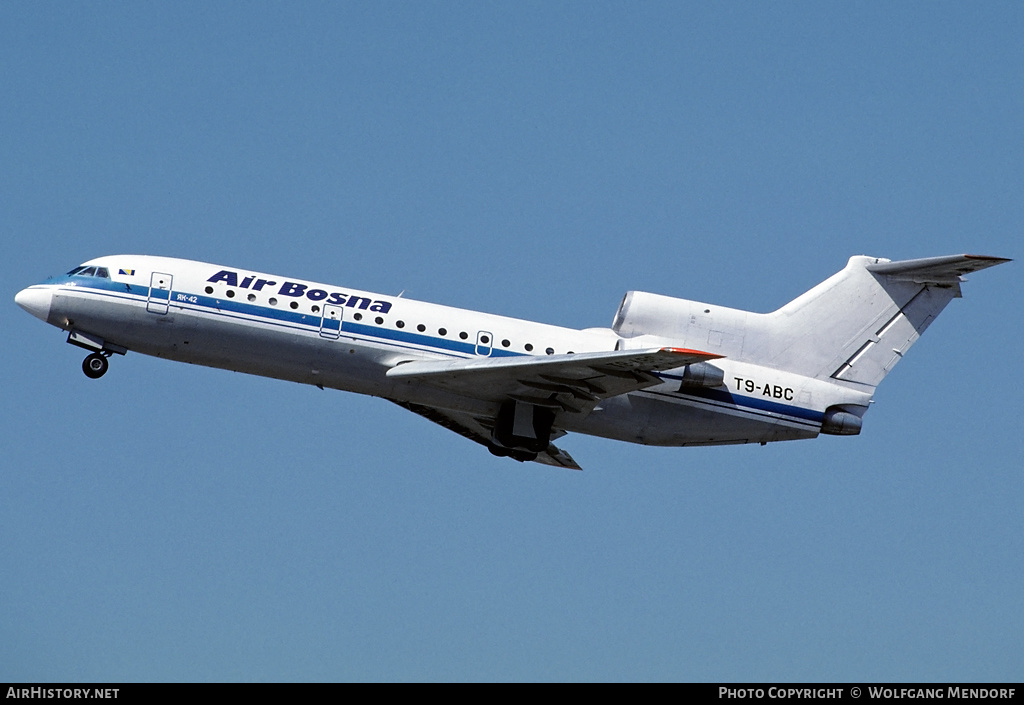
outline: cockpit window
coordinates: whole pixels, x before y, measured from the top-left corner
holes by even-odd
[[[104,267],[86,266],[79,266],[68,272],[68,276],[93,276],[97,277],[110,278],[108,268]]]

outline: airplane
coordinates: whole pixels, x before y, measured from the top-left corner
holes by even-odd
[[[384,398],[488,448],[494,455],[580,470],[572,456],[551,442],[573,432],[646,445],[691,446],[770,442],[859,433],[874,390],[951,299],[960,297],[963,275],[1011,260],[966,254],[899,261],[856,255],[837,273],[773,313],[756,313],[640,291],[626,292],[610,328],[572,329],[208,263],[156,256],[124,255],[100,257],[17,293],[15,302],[32,315],[67,332],[67,342],[89,351],[82,368],[90,379],[104,376],[111,356],[131,352]]]

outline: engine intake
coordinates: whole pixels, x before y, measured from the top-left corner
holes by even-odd
[[[710,388],[724,385],[724,370],[706,362],[699,362],[686,365],[683,371],[680,392],[686,387],[701,387]]]

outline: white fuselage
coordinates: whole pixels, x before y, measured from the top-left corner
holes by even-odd
[[[57,277],[20,292],[17,302],[35,315],[99,349],[116,352],[133,351],[159,357],[369,395],[455,412],[485,415],[497,413],[495,404],[430,385],[417,384],[387,375],[388,370],[410,361],[561,355],[629,349],[654,344],[672,345],[673,340],[647,335],[629,339],[610,329],[576,330],[224,266],[171,258],[123,255],[98,258],[87,263],[108,276],[74,274]],[[554,423],[558,429],[653,445],[694,445],[772,441],[814,437],[820,432],[826,409],[840,404],[867,407],[870,391],[727,357],[714,362],[724,373],[723,385],[708,387],[682,385],[682,371],[659,372],[661,384],[604,400],[588,414],[560,414]]]

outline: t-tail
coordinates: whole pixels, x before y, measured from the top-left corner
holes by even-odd
[[[960,297],[962,276],[1011,260],[1004,258],[965,254],[893,262],[866,256],[852,256],[844,269],[773,313],[759,314],[640,292],[628,292],[612,326],[624,338],[650,335],[670,338],[682,345],[712,351],[733,360],[749,362],[826,381],[836,381],[869,391],[877,386],[952,299]]]

